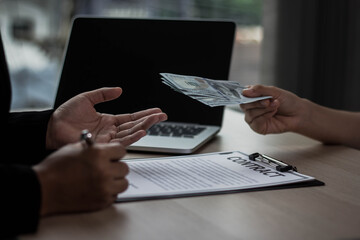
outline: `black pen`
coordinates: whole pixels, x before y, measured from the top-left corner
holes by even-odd
[[[82,131],[81,134],[80,138],[81,142],[83,139],[88,147],[89,145],[89,147],[93,145],[92,134],[86,129]]]

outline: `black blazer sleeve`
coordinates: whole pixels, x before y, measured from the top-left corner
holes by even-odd
[[[2,161],[2,163],[11,164],[19,164],[32,165],[36,164],[45,158],[50,152],[46,148],[46,137],[47,125],[53,110],[46,110],[48,111],[35,112],[10,113],[8,120],[6,132],[6,151],[11,158],[7,158]]]
[[[1,145],[0,178],[0,189],[1,193],[0,198],[0,238],[14,236],[23,233],[35,232],[37,229],[41,204],[41,188],[36,174],[30,166],[43,160],[48,153],[45,147],[47,124],[52,111],[39,112],[11,113],[7,121],[5,139]]]
[[[0,165],[0,187],[1,191],[0,204],[0,239],[7,237],[13,237],[22,233],[28,233],[37,231],[41,202],[41,197],[40,184],[34,171],[30,167],[17,165]]]
[[[41,188],[36,174],[30,166],[43,160],[47,153],[45,145],[47,126],[52,111],[20,113],[9,113],[11,96],[10,79],[0,33],[0,123],[2,140],[0,146],[0,239],[7,237],[12,237],[22,233],[27,233],[36,231],[38,226],[41,203]]]

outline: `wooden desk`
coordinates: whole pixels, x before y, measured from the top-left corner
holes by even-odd
[[[251,239],[360,239],[360,151],[342,146],[326,146],[316,141],[291,133],[263,136],[252,132],[243,119],[243,114],[227,109],[225,113],[224,126],[218,137],[197,152],[201,153],[218,151],[239,150],[248,153],[258,151],[286,161],[298,167],[299,171],[325,182],[325,186],[219,195],[115,204],[111,207],[98,212],[57,216],[41,219],[38,234],[21,236],[18,239],[120,239],[135,240],[204,239],[208,240]],[[144,154],[129,153],[126,158],[165,156],[156,154]]]

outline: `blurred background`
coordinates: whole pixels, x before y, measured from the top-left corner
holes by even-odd
[[[231,79],[241,81],[245,84],[255,83],[259,81],[259,69],[260,49],[262,38],[261,18],[262,14],[262,0],[61,0],[2,0],[0,4],[0,21],[2,34],[11,77],[13,91],[12,110],[38,108],[47,108],[53,105],[61,70],[62,58],[70,30],[72,18],[78,14],[100,16],[139,18],[196,18],[227,19],[236,21],[238,28],[234,52]]]
[[[187,0],[20,0],[0,0],[0,26],[11,76],[13,92],[12,110],[27,109],[43,109],[52,107],[55,97],[60,75],[62,60],[73,17],[80,14],[85,15],[134,18],[197,18],[234,20],[237,24],[237,31],[230,74],[230,80],[238,81],[245,85],[261,83],[281,87],[321,104],[332,107],[353,110],[360,110],[360,66],[360,13],[360,1],[355,0]]]

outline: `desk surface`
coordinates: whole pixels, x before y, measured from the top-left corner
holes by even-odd
[[[201,149],[197,153],[238,150],[248,153],[261,152],[288,162],[296,166],[300,172],[314,177],[324,182],[326,186],[217,195],[125,203],[119,203],[99,212],[55,216],[41,219],[38,232],[34,235],[20,235],[19,239],[119,239],[135,240],[144,239],[148,240],[175,239],[214,239],[218,240],[241,239],[360,239],[360,151],[342,146],[326,146],[318,142],[296,134],[290,133],[262,136],[253,132],[244,121],[241,113],[228,109],[225,112],[223,129],[215,139]],[[166,155],[129,153],[125,158],[156,157]]]

